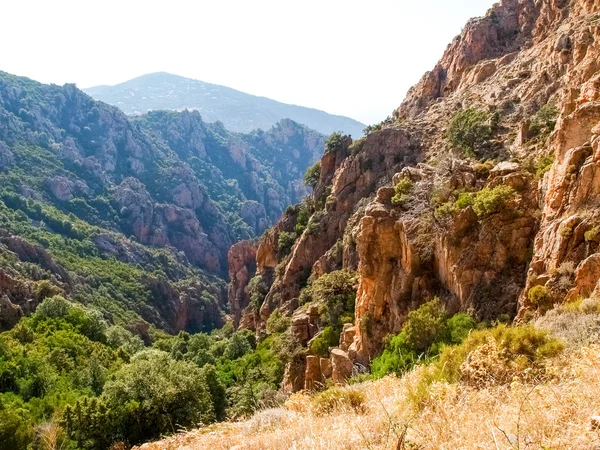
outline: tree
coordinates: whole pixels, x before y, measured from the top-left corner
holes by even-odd
[[[308,168],[304,176],[304,181],[307,186],[314,188],[318,182],[320,177],[321,170],[321,166],[319,161],[312,166]]]

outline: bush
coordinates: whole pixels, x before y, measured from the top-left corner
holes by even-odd
[[[474,203],[474,199],[472,194],[462,192],[464,193],[460,193],[456,201],[455,202],[455,206],[460,209],[463,209],[473,205]]]
[[[250,298],[250,304],[257,313],[260,309],[269,290],[268,286],[263,280],[261,275],[257,275],[249,281],[248,287],[248,291]]]
[[[545,375],[546,359],[558,355],[564,348],[563,344],[548,335],[547,331],[538,329],[531,325],[514,327],[502,324],[487,330],[473,331],[461,345],[448,347],[443,350],[434,368],[436,374],[435,378],[451,382],[463,381],[476,387],[482,387],[491,384],[508,384],[516,377],[526,381]]]
[[[139,336],[135,336],[130,332],[119,325],[108,328],[105,333],[107,344],[113,348],[121,348],[130,355],[132,355],[144,349],[144,344],[142,340]]]
[[[542,178],[545,173],[549,171],[553,164],[556,158],[552,155],[548,156],[543,157],[537,162],[536,167],[536,175],[538,178]]]
[[[499,185],[493,188],[485,188],[475,194],[475,197],[473,201],[473,209],[479,217],[484,217],[501,211],[505,207],[506,203],[513,199],[515,196],[514,190],[508,186]]]
[[[296,240],[296,233],[284,232],[279,233],[278,240],[278,251],[281,255],[285,256],[289,254]]]
[[[600,242],[600,227],[597,227],[597,226],[585,232],[584,237],[587,243],[588,242],[596,242],[596,243]]]
[[[268,334],[284,333],[290,326],[291,324],[291,318],[280,313],[279,309],[275,309],[270,315],[267,321],[266,325]]]
[[[402,178],[394,187],[395,193],[391,200],[393,205],[400,206],[404,205],[409,199],[409,195],[412,191],[414,187],[414,183],[410,179],[406,178]]]
[[[556,125],[556,121],[559,113],[556,103],[552,101],[540,108],[531,121],[530,132],[532,138],[544,139],[548,137],[554,129]]]
[[[304,181],[307,186],[314,188],[318,182],[320,178],[321,167],[320,162],[316,162],[314,165],[308,168],[304,176]]]
[[[477,324],[473,318],[469,314],[463,313],[459,313],[449,318],[447,324],[450,342],[454,344],[459,344],[464,341],[472,330],[476,329]]]
[[[446,330],[446,325],[445,321],[446,315],[445,307],[437,297],[435,299],[424,304],[416,310],[409,312],[406,322],[403,328],[403,333],[405,333],[405,341],[408,346],[418,352],[424,352],[441,336],[443,336]]]
[[[167,353],[156,350],[146,350],[133,357],[130,363],[115,373],[114,378],[106,383],[102,396],[98,399],[78,401],[75,406],[66,408],[63,415],[63,421],[69,433],[69,437],[88,448],[106,448],[111,443],[120,439],[126,439],[133,444],[158,437],[163,433],[178,431],[179,427],[189,427],[211,422],[215,420],[215,412],[211,396],[204,373],[196,366],[190,362],[173,360]]]
[[[325,146],[325,153],[339,152],[344,150],[344,136],[339,132],[333,132],[326,141]]]
[[[424,362],[429,358],[438,354],[443,344],[453,344],[462,342],[476,326],[475,320],[467,314],[460,313],[448,318],[443,305],[436,297],[434,300],[424,304],[416,310],[410,312],[401,333],[391,338],[381,355],[373,360],[371,369],[374,376],[381,377],[389,373],[395,373],[400,375],[411,368],[420,361]]]
[[[534,286],[529,290],[527,295],[529,300],[533,306],[537,307],[546,308],[552,305],[552,299],[547,288],[544,286]]]
[[[348,270],[339,270],[324,275],[317,279],[310,288],[310,295],[312,300],[325,305],[328,324],[335,328],[341,328],[341,317],[347,313],[354,314],[357,284],[356,275]]]
[[[336,333],[331,326],[326,326],[320,334],[313,339],[310,345],[310,352],[315,355],[323,357],[329,357],[329,348],[333,347],[338,345],[340,338],[340,332]]]
[[[467,154],[472,155],[476,154],[481,146],[491,139],[492,135],[491,118],[490,114],[473,108],[458,111],[452,118],[447,131],[447,138],[452,146],[460,149]]]
[[[325,415],[342,410],[350,410],[359,413],[364,413],[366,409],[365,404],[365,394],[361,391],[352,387],[332,387],[322,392],[315,394],[311,400],[312,406],[317,415]]]

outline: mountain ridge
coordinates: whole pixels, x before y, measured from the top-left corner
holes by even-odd
[[[128,114],[140,114],[152,110],[163,109],[172,110],[195,109],[199,111],[207,122],[222,121],[229,130],[241,132],[250,132],[258,128],[263,129],[269,128],[280,119],[289,118],[327,135],[339,131],[356,136],[360,136],[365,125],[353,119],[340,115],[330,114],[324,111],[299,105],[282,103],[264,96],[248,94],[240,90],[164,72],[155,72],[137,77],[115,85],[104,85],[84,88],[83,91],[96,98],[119,107]],[[207,94],[215,94],[210,99],[206,98]]]

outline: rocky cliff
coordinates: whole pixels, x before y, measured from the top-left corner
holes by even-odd
[[[354,311],[354,325],[349,333],[342,333],[340,345],[353,361],[366,365],[380,351],[385,337],[400,330],[408,312],[434,296],[441,297],[449,311],[469,311],[480,320],[525,320],[543,313],[550,303],[594,295],[600,291],[600,224],[595,208],[600,198],[598,171],[600,123],[600,75],[598,42],[600,31],[600,2],[591,0],[504,0],[493,6],[484,17],[471,20],[448,47],[439,63],[412,88],[390,121],[383,122],[369,136],[326,153],[321,160],[321,175],[310,199],[302,206],[312,214],[307,226],[299,232],[288,254],[280,252],[278,236],[297,220],[289,213],[261,240],[256,262],[259,276],[267,268],[276,271],[256,321],[258,330],[276,308],[294,317],[305,313],[303,290],[326,273],[341,269],[356,270],[359,280]],[[311,360],[304,374],[314,381],[316,363]]]

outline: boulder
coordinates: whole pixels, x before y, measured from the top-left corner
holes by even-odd
[[[346,352],[340,349],[332,349],[330,352],[330,356],[332,367],[332,377],[333,381],[337,384],[346,384],[348,380],[353,374],[353,364]]]

